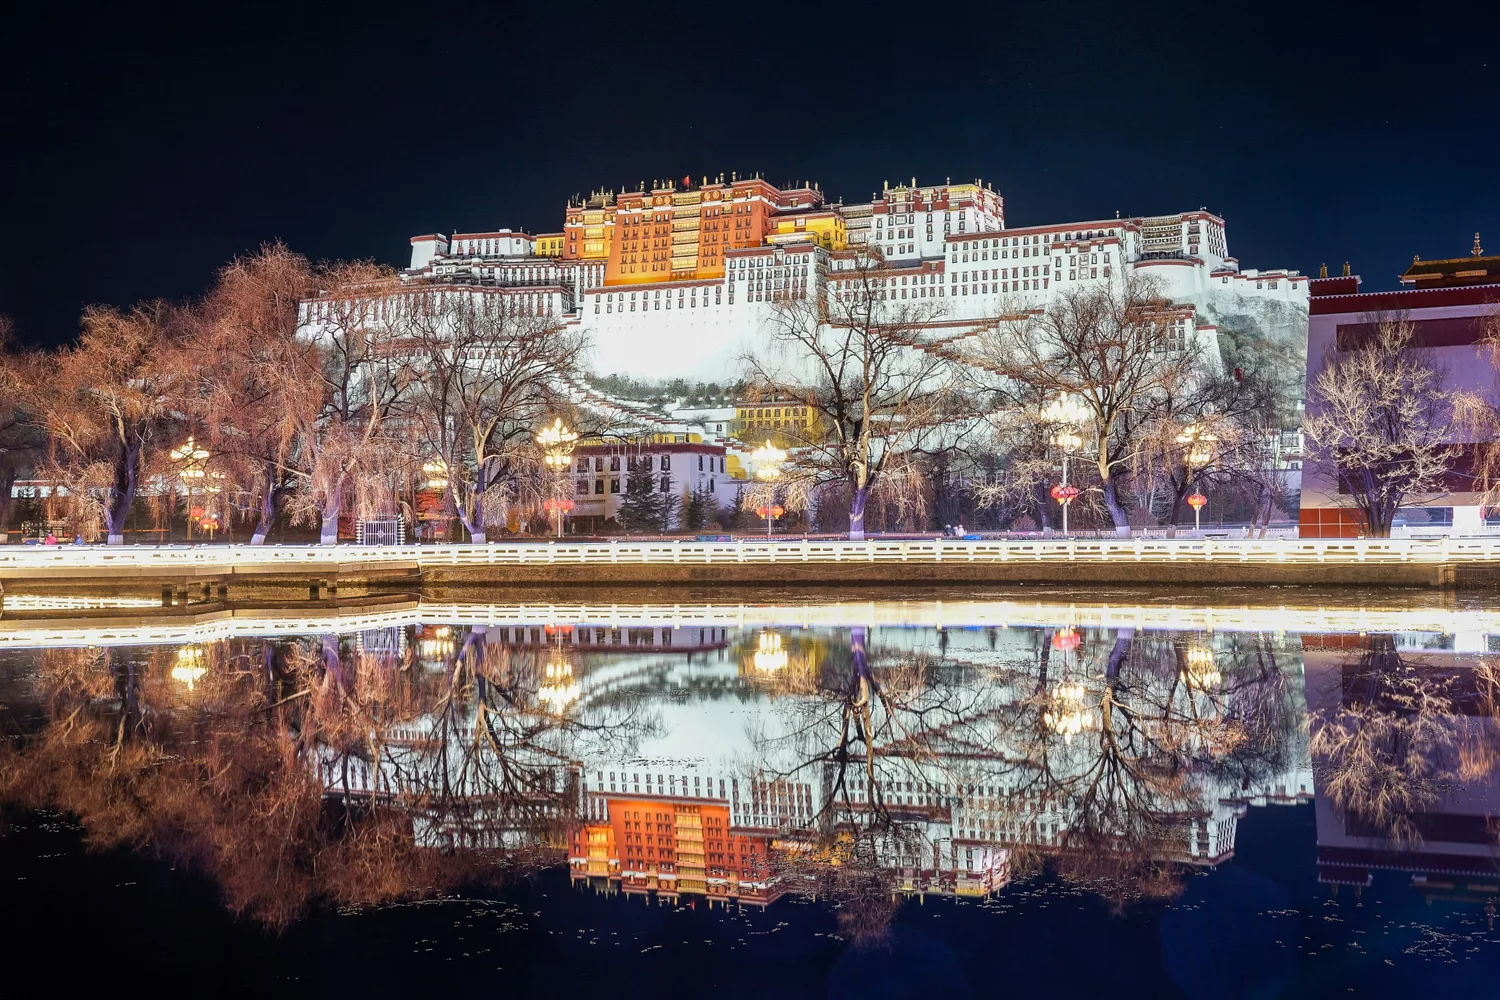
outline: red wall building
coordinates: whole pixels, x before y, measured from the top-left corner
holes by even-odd
[[[1414,346],[1430,350],[1433,363],[1446,372],[1447,388],[1491,394],[1496,390],[1496,365],[1489,351],[1479,343],[1500,309],[1500,256],[1483,256],[1477,235],[1470,256],[1429,261],[1416,260],[1400,277],[1403,289],[1385,292],[1360,292],[1361,278],[1349,274],[1311,279],[1307,377],[1309,414],[1316,411],[1310,388],[1329,357],[1388,317],[1401,316],[1415,327]],[[1480,505],[1481,497],[1462,451],[1453,462],[1444,494],[1413,499],[1411,511],[1395,534],[1470,534],[1500,528]],[[1340,491],[1334,470],[1310,453],[1304,462],[1299,535],[1311,538],[1353,538],[1367,534],[1359,513]]]

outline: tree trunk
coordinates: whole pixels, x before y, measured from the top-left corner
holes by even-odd
[[[1042,632],[1042,643],[1039,658],[1039,671],[1038,692],[1045,694],[1047,687],[1050,655],[1050,651],[1055,630],[1049,628]]]
[[[129,445],[124,448],[115,467],[114,483],[111,488],[109,504],[106,511],[107,543],[111,545],[123,545],[125,524],[132,507],[137,484],[139,445]]]
[[[1103,494],[1106,505],[1111,515],[1117,536],[1122,537],[1130,537],[1130,532],[1128,514],[1119,500],[1117,481],[1114,476],[1103,479]]]
[[[16,470],[12,468],[0,473],[0,535],[8,532],[13,501],[12,494],[14,483],[18,477]]]
[[[1115,642],[1111,650],[1106,666],[1105,676],[1112,681],[1118,679],[1120,671],[1128,656],[1134,635],[1134,628],[1125,628],[1117,631]]]
[[[321,512],[320,539],[319,545],[335,545],[338,541],[339,518],[342,506],[343,485],[341,483],[326,501]]]
[[[257,525],[250,541],[250,545],[263,545],[274,524],[278,503],[284,490],[279,484],[278,469],[273,465],[269,465],[266,474],[265,487]]]
[[[1274,503],[1272,491],[1268,488],[1262,490],[1262,496],[1258,505],[1258,538],[1262,539],[1266,537]]]
[[[325,634],[322,638],[322,658],[325,674],[331,677],[341,691],[348,692],[348,686],[341,655],[339,641],[337,635]]]
[[[853,626],[850,631],[851,662],[856,686],[861,678],[868,682],[873,680],[868,664],[866,649],[866,628],[862,626]]]
[[[864,519],[866,503],[868,496],[868,486],[854,488],[851,502],[848,537],[850,541],[860,541],[865,539],[865,523]]]
[[[1178,522],[1181,512],[1182,502],[1184,494],[1174,487],[1173,498],[1168,520],[1167,538],[1175,538]]]
[[[483,522],[483,496],[484,488],[482,465],[480,475],[474,491],[473,504],[474,513],[472,517],[467,513],[457,494],[456,490],[450,487],[450,500],[463,526],[470,536],[472,543],[483,544],[487,543],[486,528]]]
[[[1053,525],[1053,521],[1051,509],[1048,505],[1052,502],[1048,491],[1043,483],[1039,482],[1032,487],[1033,499],[1037,515],[1037,523],[1044,536],[1050,536]]]

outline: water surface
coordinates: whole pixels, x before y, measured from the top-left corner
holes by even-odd
[[[56,940],[86,940],[93,959],[65,981],[113,982],[125,966],[161,985],[242,994],[372,986],[549,995],[588,987],[628,995],[709,987],[730,996],[957,995],[1407,996],[1489,983],[1500,968],[1492,922],[1499,888],[1494,670],[1500,615],[1433,594],[1226,593],[1169,596],[1032,590],[983,596],[954,593],[856,601],[804,597],[760,603],[660,591],[605,605],[536,592],[488,601],[428,598],[346,606],[239,606],[222,615],[134,607],[40,612],[15,594],[0,628],[0,692],[6,736],[0,766],[6,826],[0,840],[0,920],[14,956],[52,955]],[[56,964],[12,960],[13,967],[55,988],[65,974]]]

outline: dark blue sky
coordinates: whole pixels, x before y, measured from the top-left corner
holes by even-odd
[[[1494,5],[1423,7],[1166,4],[694,4],[448,4],[199,6],[153,15],[116,7],[28,4],[4,22],[0,127],[9,181],[0,190],[0,304],[29,342],[56,343],[72,336],[83,304],[195,295],[223,260],[277,237],[312,257],[374,257],[402,264],[415,233],[501,226],[555,230],[570,193],[646,179],[757,169],[773,181],[814,178],[832,195],[864,199],[886,179],[984,178],[1004,193],[1010,225],[1208,208],[1227,218],[1230,250],[1247,266],[1336,267],[1347,258],[1369,287],[1389,287],[1411,258],[1465,254],[1476,229],[1500,252],[1500,15]]]

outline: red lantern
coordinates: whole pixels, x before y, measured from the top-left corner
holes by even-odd
[[[1082,641],[1078,632],[1073,627],[1065,627],[1053,634],[1052,641],[1052,649],[1061,652],[1070,652],[1077,649]]]
[[[1206,505],[1208,501],[1206,497],[1199,493],[1194,493],[1186,498],[1186,503],[1196,510]]]
[[[550,513],[561,511],[566,512],[574,509],[574,501],[565,499],[547,499],[543,505],[544,509]]]
[[[1077,487],[1070,485],[1057,485],[1051,488],[1050,494],[1054,500],[1065,505],[1078,496],[1080,492]]]
[[[766,518],[779,518],[784,514],[784,510],[780,505],[774,506],[761,506],[756,509],[757,514],[761,517]]]

